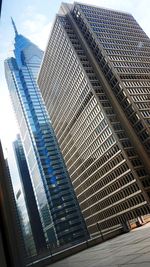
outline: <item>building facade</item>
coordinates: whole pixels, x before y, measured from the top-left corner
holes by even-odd
[[[19,189],[16,195],[16,199],[17,201],[21,224],[23,231],[27,253],[28,255],[32,255],[39,254],[45,249],[46,249],[46,244],[43,230],[40,218],[36,201],[30,176],[29,171],[26,160],[25,155],[20,137],[18,134],[16,139],[13,143],[13,147],[17,165],[21,184],[22,187]]]
[[[51,248],[68,243],[85,239],[87,233],[83,219],[81,215],[77,201],[67,172],[51,125],[38,87],[36,81],[37,73],[39,69],[43,53],[40,49],[26,38],[18,33],[15,25],[12,19],[12,22],[15,32],[14,57],[5,60],[5,70],[6,78],[12,102],[16,115],[20,130],[20,134],[25,153],[30,174],[37,204],[43,229],[45,235],[46,241]]]
[[[22,190],[23,189],[19,189],[16,195],[16,200],[18,215],[22,232],[22,233],[24,244],[25,249],[26,257],[32,257],[36,255],[37,255],[37,253],[34,239],[32,230],[29,216],[25,199],[24,194]]]
[[[9,169],[8,165],[8,161],[4,158],[1,142],[0,143],[0,266],[6,267],[8,266],[17,267],[21,267],[19,266],[25,267],[26,265],[26,258],[24,245],[23,238],[21,230],[21,226],[19,220],[16,203]]]
[[[40,88],[57,138],[87,226],[92,237],[98,235],[100,229],[104,232],[126,221],[150,212],[150,139],[150,82],[149,69],[150,41],[131,14],[76,3],[72,5],[63,3],[55,20],[38,78],[38,84]]]

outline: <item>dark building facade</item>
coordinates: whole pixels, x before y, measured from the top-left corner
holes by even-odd
[[[16,198],[21,219],[22,225],[23,233],[25,237],[26,242],[25,240],[26,247],[31,247],[30,252],[28,248],[28,250],[30,254],[38,254],[45,249],[46,249],[46,244],[43,230],[40,218],[36,201],[31,181],[31,179],[28,168],[23,148],[21,140],[19,135],[17,135],[17,138],[15,142],[14,140],[13,146],[17,165],[19,173],[19,175],[22,187],[18,192],[16,196]],[[26,232],[29,232],[28,237],[26,233]],[[29,241],[29,245],[27,244]]]
[[[38,250],[38,245],[36,250],[36,248],[34,238],[31,226],[30,220],[26,203],[24,193],[20,187],[16,194],[16,202],[18,214],[18,216],[20,223],[21,230],[24,243],[26,258],[28,258],[30,262],[31,258],[31,257],[35,257],[37,254],[38,253],[42,252]],[[36,221],[36,218],[35,219]],[[43,248],[44,250],[44,247]]]
[[[11,266],[14,267],[21,267],[19,266],[25,267],[26,265],[26,259],[25,250],[21,228],[18,215],[16,203],[12,184],[9,170],[7,160],[4,159],[1,143],[0,144],[0,266],[7,267]]]
[[[85,228],[85,224],[80,211],[73,188],[70,181],[59,147],[52,127],[39,89],[37,85],[36,80],[43,54],[43,52],[33,43],[18,32],[13,20],[12,21],[15,33],[15,42],[14,57],[5,60],[5,71],[8,87],[18,123],[22,142],[35,195],[43,229],[48,246],[52,249],[58,246],[75,242],[85,239],[87,232]]]
[[[41,90],[59,144],[86,223],[91,236],[99,235],[99,228],[105,231],[114,227],[120,223],[150,212],[150,94],[150,80],[149,69],[150,41],[131,14],[76,3],[72,5],[63,3],[59,13],[56,17],[38,78],[38,84]]]

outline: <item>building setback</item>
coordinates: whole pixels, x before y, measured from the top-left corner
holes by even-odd
[[[68,243],[85,239],[87,233],[83,219],[81,215],[77,201],[67,172],[51,125],[38,87],[36,81],[37,75],[40,65],[43,53],[38,47],[29,40],[18,33],[13,20],[12,21],[15,33],[14,56],[5,60],[5,70],[6,78],[12,102],[16,115],[20,130],[20,134],[25,153],[34,191],[46,241],[51,248]]]
[[[39,74],[38,83],[43,97],[70,176],[83,214],[90,234],[93,237],[99,234],[99,229],[104,231],[133,218],[150,212],[150,166],[149,162],[150,150],[150,80],[149,71],[150,41],[131,14],[76,3],[72,5],[63,3],[55,20]]]

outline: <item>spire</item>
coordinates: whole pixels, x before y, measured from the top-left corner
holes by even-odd
[[[16,26],[12,17],[11,18],[12,23],[15,33],[16,37],[18,34],[18,32]]]

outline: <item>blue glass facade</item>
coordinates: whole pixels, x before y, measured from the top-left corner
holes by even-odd
[[[18,33],[14,23],[13,24],[15,31],[15,42],[14,57],[5,60],[5,70],[6,78],[9,90],[19,126],[21,138],[23,145],[32,182],[40,216],[45,235],[46,241],[53,247],[75,241],[81,240],[86,238],[87,233],[71,183],[67,172],[51,125],[38,87],[36,81],[37,74],[39,69],[43,54],[43,52],[26,38]]]

